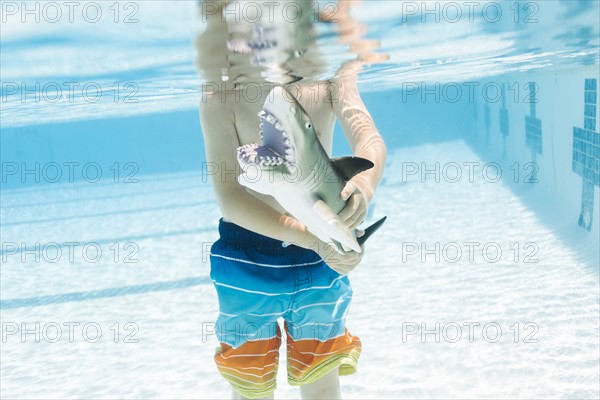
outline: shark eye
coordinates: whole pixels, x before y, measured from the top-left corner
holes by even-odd
[[[310,122],[306,122],[305,124],[305,128],[307,129],[311,129],[312,128],[312,124]]]

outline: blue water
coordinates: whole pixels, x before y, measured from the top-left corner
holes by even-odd
[[[321,57],[320,79],[332,77],[340,64],[357,56],[351,49],[372,60],[364,65],[357,82],[364,100],[389,148],[385,175],[369,216],[388,215],[388,223],[369,241],[363,262],[350,276],[355,293],[346,324],[364,342],[358,375],[342,379],[344,398],[600,398],[600,279],[600,190],[596,181],[600,168],[597,98],[600,19],[598,1],[480,2],[471,16],[463,2],[441,1],[425,10],[422,2],[361,2],[352,12],[355,22],[345,40],[331,24],[316,24]],[[2,328],[0,398],[227,398],[230,392],[212,362],[217,301],[208,276],[208,249],[217,236],[218,209],[204,164],[204,147],[198,117],[204,79],[197,70],[194,42],[205,30],[196,2],[101,3],[102,15],[95,23],[92,4],[85,18],[77,7],[71,23],[63,3],[58,21],[48,1],[39,3],[39,11],[24,15],[20,3],[2,2],[0,152],[2,162],[0,304]],[[297,389],[288,387],[283,373],[278,374],[278,398],[297,398]],[[333,153],[346,155],[350,150],[337,126]],[[453,5],[462,5],[459,19]]]

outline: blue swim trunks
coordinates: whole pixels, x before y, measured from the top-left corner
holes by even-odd
[[[249,398],[263,397],[272,394],[276,387],[276,377],[282,333],[277,319],[283,319],[287,345],[287,377],[291,386],[312,383],[335,368],[339,369],[340,376],[355,373],[361,350],[361,339],[350,334],[344,325],[352,295],[352,290],[348,277],[335,272],[314,251],[291,245],[284,247],[282,242],[250,231],[232,223],[221,220],[219,224],[220,239],[211,246],[211,266],[210,275],[217,292],[219,304],[219,314],[216,324],[217,337],[220,343],[214,358],[220,373],[238,393]]]

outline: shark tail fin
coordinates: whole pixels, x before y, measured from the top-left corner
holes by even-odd
[[[363,236],[357,238],[357,242],[361,245],[366,242],[367,239],[381,227],[387,218],[386,216],[385,216],[380,219],[368,227],[364,230],[365,232]]]
[[[359,173],[369,169],[373,168],[374,164],[369,160],[359,157],[339,157],[331,160],[335,168],[342,177],[347,181]]]

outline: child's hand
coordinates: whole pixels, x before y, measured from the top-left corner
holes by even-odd
[[[349,251],[342,254],[337,251],[329,244],[319,240],[316,251],[327,264],[331,268],[342,275],[346,275],[358,266],[364,254],[364,245],[361,245],[361,254],[354,251]]]
[[[362,223],[366,216],[368,209],[368,200],[361,189],[359,187],[353,180],[349,180],[345,186],[341,193],[341,198],[348,201],[345,207],[338,215],[339,217],[349,229],[353,229]]]

